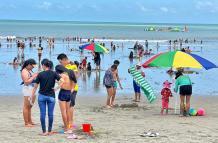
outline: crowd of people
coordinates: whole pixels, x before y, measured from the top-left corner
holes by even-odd
[[[22,67],[21,72],[24,99],[23,113],[24,121],[26,127],[31,127],[35,125],[32,120],[31,115],[31,109],[35,101],[36,97],[35,93],[39,85],[38,98],[38,103],[40,111],[40,119],[42,130],[42,135],[48,135],[52,134],[53,116],[54,109],[55,103],[55,91],[60,89],[58,97],[59,103],[60,108],[64,126],[65,133],[71,133],[73,126],[73,117],[75,101],[78,88],[77,80],[78,76],[78,68],[75,64],[71,64],[71,62],[65,54],[60,54],[56,59],[61,63],[55,67],[55,72],[53,69],[53,62],[47,59],[42,59],[41,64],[43,71],[36,73],[32,73],[32,69],[36,66],[36,61],[33,59],[29,59],[25,61]],[[48,129],[46,129],[45,121],[46,113],[46,108],[48,108],[48,116],[49,120],[48,124]],[[55,87],[56,80],[59,86]]]
[[[37,62],[33,59],[29,59],[24,62],[21,69],[21,77],[23,81],[21,84],[23,87],[22,91],[24,96],[23,113],[24,123],[26,127],[31,127],[35,125],[32,120],[31,115],[31,109],[35,102],[36,98],[36,91],[39,86],[38,97],[38,103],[40,111],[40,119],[42,130],[42,135],[44,136],[52,134],[53,116],[54,109],[55,103],[55,91],[60,90],[58,95],[58,99],[62,117],[64,126],[65,133],[72,133],[73,125],[74,109],[76,97],[79,87],[77,83],[77,79],[79,78],[79,71],[85,70],[90,71],[92,70],[90,62],[87,63],[87,56],[82,61],[80,65],[79,62],[75,61],[74,62],[69,60],[66,54],[62,53],[57,56],[57,60],[61,63],[54,68],[53,62],[47,59],[39,60],[41,65],[42,71],[38,73],[32,73],[33,70],[36,66]],[[117,85],[117,81],[122,89],[120,82],[117,69],[113,74],[113,80],[114,78],[113,87],[113,92],[109,92],[112,99],[110,105],[112,108],[115,98]],[[100,54],[95,52],[94,55],[94,62],[97,62],[96,70],[100,70]],[[45,121],[46,113],[46,108],[48,108],[48,129],[46,129]],[[119,65],[119,61],[116,60],[114,63],[116,67]],[[57,87],[55,87],[55,82],[59,83]]]
[[[34,59],[29,59],[23,62],[21,70],[22,85],[23,87],[22,91],[24,96],[23,113],[24,123],[26,127],[31,127],[36,124],[32,121],[31,113],[31,109],[34,104],[36,99],[38,99],[38,104],[40,111],[40,119],[42,131],[43,136],[51,135],[54,118],[53,116],[55,104],[55,92],[59,90],[58,99],[60,109],[63,122],[64,133],[72,133],[74,126],[74,107],[76,103],[76,98],[79,87],[77,83],[80,73],[79,71],[92,71],[91,63],[87,61],[87,57],[84,57],[80,62],[76,61],[72,61],[68,58],[66,54],[62,53],[57,56],[57,60],[59,61],[59,65],[54,66],[52,61],[45,59],[41,60],[43,49],[39,44],[38,53],[39,61],[42,71],[38,73],[34,73],[32,72],[35,67],[37,63]],[[111,66],[107,69],[103,78],[103,84],[107,90],[106,108],[114,108],[115,103],[117,88],[123,89],[119,75],[118,69],[121,61],[115,60]],[[180,96],[180,114],[183,116],[188,116],[188,112],[190,107],[190,102],[192,91],[192,83],[189,77],[185,75],[184,76],[180,70],[175,73],[175,86],[174,91],[179,92]],[[163,88],[160,92],[162,96],[162,103],[161,114],[164,114],[165,109],[167,115],[168,113],[170,97],[174,97],[171,90],[171,84],[168,80],[163,83]],[[141,98],[141,87],[133,79],[133,87],[135,95],[133,102],[140,102]],[[96,64],[96,71],[100,71],[101,59],[100,53],[96,52],[92,52],[93,56],[94,63]],[[141,68],[141,64],[137,64],[135,65],[137,72],[138,70],[145,79],[145,74]],[[144,48],[137,43],[133,49],[139,51]],[[48,129],[45,124],[46,124],[45,120],[46,116],[46,108],[48,108]],[[16,57],[12,62],[18,64],[19,62]],[[128,58],[133,58],[133,54],[132,50]],[[38,98],[36,98],[36,92],[39,87]],[[148,49],[148,40],[145,44],[146,49]],[[49,39],[53,42],[55,40]],[[40,38],[38,43],[40,44]],[[185,52],[189,49],[188,47]],[[56,87],[56,83],[58,83]],[[145,54],[141,55],[144,56]]]

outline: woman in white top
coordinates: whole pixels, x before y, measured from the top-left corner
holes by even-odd
[[[29,59],[24,62],[24,63],[21,70],[21,77],[23,81],[22,83],[23,87],[22,92],[24,97],[23,112],[24,124],[25,122],[25,127],[31,127],[35,124],[32,122],[31,115],[31,109],[35,99],[31,99],[31,95],[34,84],[34,79],[37,77],[37,73],[33,74],[32,70],[36,64],[35,60],[33,59]]]

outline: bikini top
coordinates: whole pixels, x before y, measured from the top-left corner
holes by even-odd
[[[30,83],[31,84],[25,85],[23,80],[20,85],[28,86],[32,86],[33,87],[36,82],[35,79]],[[28,76],[30,79],[32,77],[32,73],[29,71],[28,70],[29,75]]]

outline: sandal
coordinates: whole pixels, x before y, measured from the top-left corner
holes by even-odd
[[[68,136],[67,139],[78,139],[78,136],[74,134],[72,134]]]
[[[72,134],[74,132],[72,130],[68,130],[63,133],[65,134]]]
[[[159,133],[153,132],[143,132],[145,133],[139,135],[142,137],[155,137],[159,136]]]

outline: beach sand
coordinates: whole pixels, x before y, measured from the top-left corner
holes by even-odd
[[[39,109],[37,103],[33,107],[33,121],[38,124],[36,127],[30,128],[25,128],[23,124],[22,111],[22,96],[0,96],[0,112],[1,117],[0,124],[0,143],[60,143],[64,142],[95,143],[125,143],[129,142],[134,143],[140,143],[144,142],[149,143],[196,143],[200,142],[205,143],[218,143],[218,113],[217,111],[218,107],[217,100],[218,102],[218,97],[212,96],[201,96],[192,98],[192,107],[198,108],[203,107],[206,111],[206,116],[198,117],[180,117],[174,114],[174,110],[170,110],[167,116],[159,114],[161,103],[159,98],[154,104],[149,104],[143,96],[142,102],[138,104],[140,107],[123,108],[119,107],[111,109],[107,109],[103,107],[105,102],[106,96],[78,96],[75,114],[75,123],[77,127],[76,132],[83,139],[77,140],[73,140],[67,139],[67,135],[61,134],[56,134],[51,136],[45,137],[38,135],[41,133],[41,129],[39,117]],[[93,137],[88,137],[80,132],[81,124],[86,122],[91,123],[93,126],[95,133]],[[56,131],[61,130],[62,121],[58,104],[56,104],[55,111],[55,116],[53,128]],[[131,104],[133,99],[129,96],[119,95],[116,100],[118,105],[125,104]],[[160,134],[158,137],[140,137],[138,134],[151,130]],[[174,107],[174,98],[170,99],[170,106]]]

